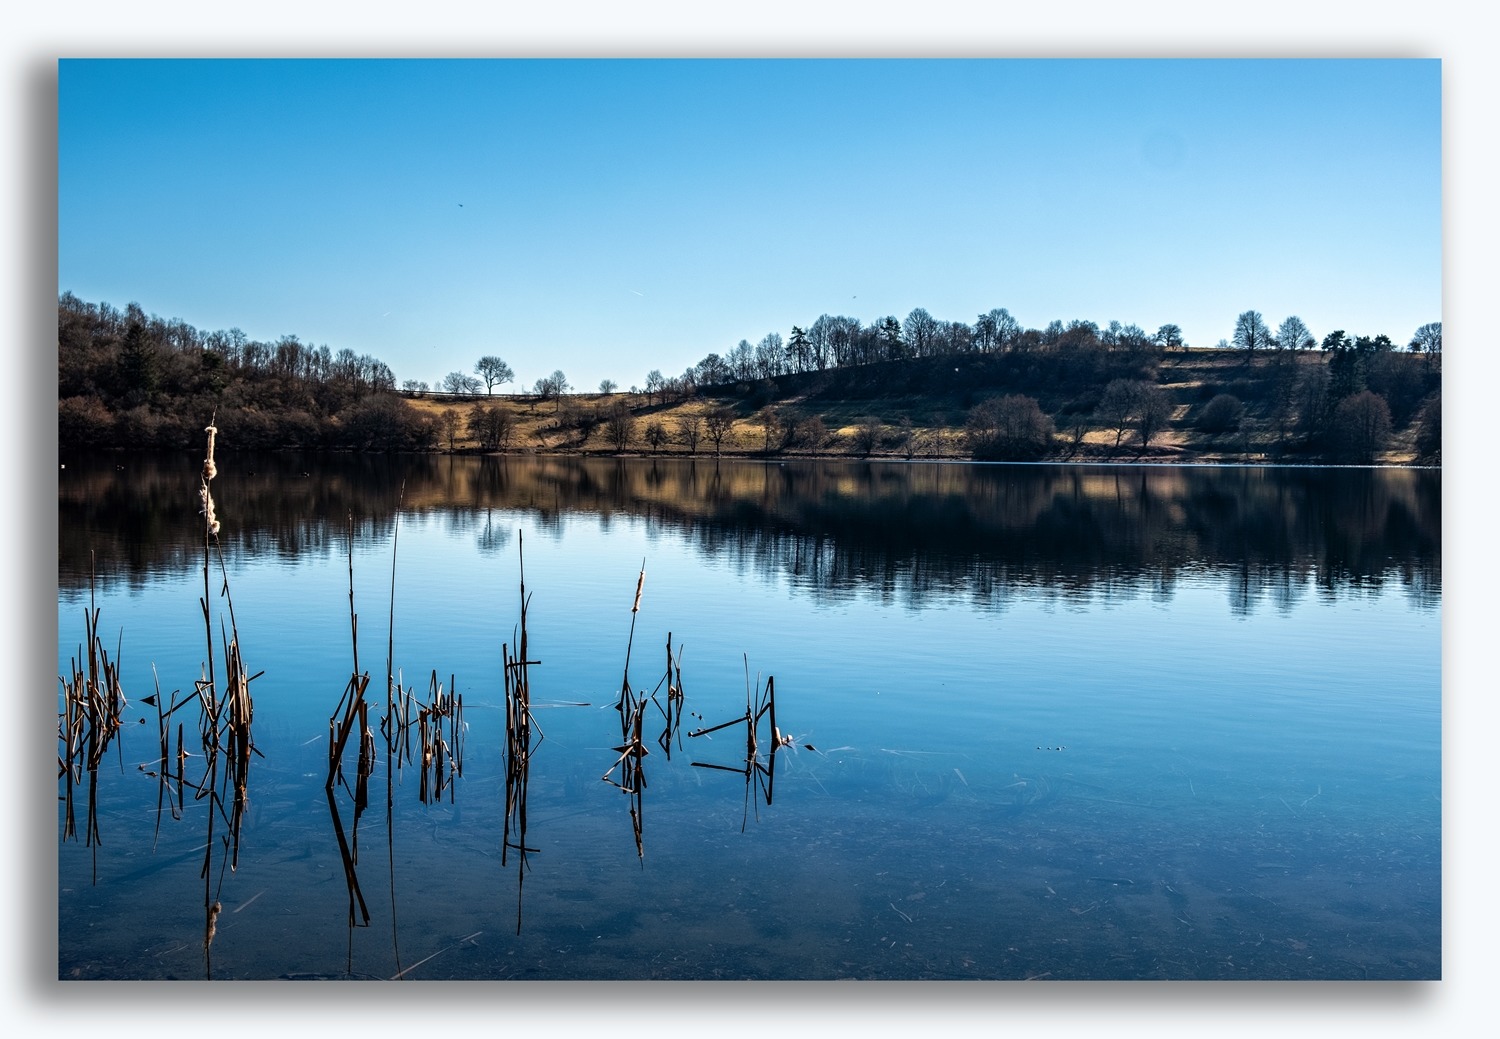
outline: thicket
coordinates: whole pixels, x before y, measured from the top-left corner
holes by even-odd
[[[65,291],[58,303],[58,412],[60,444],[78,447],[178,448],[199,438],[207,416],[213,415],[222,437],[242,448],[327,448],[375,451],[432,449],[438,444],[439,428],[396,393],[390,368],[370,356],[305,344],[290,334],[273,343],[250,340],[239,331],[203,333],[183,322],[148,316],[134,303],[122,311],[107,304],[88,304]]]

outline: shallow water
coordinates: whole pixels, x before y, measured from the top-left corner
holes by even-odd
[[[224,869],[223,824],[189,794],[180,819],[158,818],[156,711],[143,698],[191,691],[205,660],[201,531],[193,509],[197,458],[132,459],[124,471],[70,459],[60,481],[59,674],[79,652],[92,568],[103,643],[119,656],[129,708],[98,780],[99,843],[58,842],[60,978],[765,979],[1416,979],[1441,977],[1440,476],[1437,472],[896,464],[225,457],[215,485],[229,598],[215,559],[207,594],[217,634],[231,604],[254,695],[254,746],[236,870]],[[384,710],[386,659],[420,698],[435,680],[463,696],[463,774],[440,802],[420,802],[417,767],[379,760],[357,829],[347,792],[326,796],[328,723],[352,671],[351,559],[360,670],[371,672],[372,725]],[[502,647],[515,647],[523,557],[536,742],[529,772],[525,863],[502,847],[507,815]],[[683,672],[685,718],[666,751],[659,707],[648,704],[638,855],[629,795],[602,779],[619,757],[621,671],[643,697],[658,687],[669,632]],[[738,719],[773,676],[778,725],[797,745],[771,753],[768,718],[759,725],[761,765],[747,786],[743,724],[693,738],[688,732]],[[370,922],[354,927],[337,826],[357,837],[356,877]],[[206,956],[205,904],[222,902]],[[639,614],[630,611],[641,566],[646,574]]]

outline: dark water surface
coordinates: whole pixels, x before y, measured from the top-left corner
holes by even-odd
[[[59,675],[80,655],[91,596],[130,705],[97,775],[98,841],[80,833],[58,843],[58,969],[61,979],[637,979],[1428,979],[1441,977],[1441,473],[1430,471],[791,462],[222,456],[213,489],[222,526],[208,594],[219,674],[229,606],[249,673],[254,742],[234,870],[223,817],[188,790],[179,819],[160,809],[158,703],[191,694],[207,660],[197,454],[169,458],[67,459],[59,477]],[[419,763],[390,763],[383,734],[388,650],[401,687],[424,699],[434,681],[462,696],[462,777],[423,803]],[[329,727],[352,671],[351,564],[360,672],[367,672],[378,753],[366,808],[356,820],[351,790],[327,791]],[[534,738],[526,788],[526,856],[503,848],[509,814],[503,654],[516,648],[523,557]],[[629,685],[649,702],[639,798],[604,780],[622,757],[620,695],[629,645]],[[745,725],[688,733],[740,719],[773,677],[777,726],[796,742],[773,753],[767,716],[747,783]],[[668,634],[683,677],[682,725],[664,745],[664,675]],[[187,750],[197,750],[198,713],[182,710]],[[213,939],[205,952],[206,905],[218,900]]]

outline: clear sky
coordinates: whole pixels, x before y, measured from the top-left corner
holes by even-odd
[[[138,303],[149,313],[271,341],[283,335],[383,359],[398,379],[434,382],[492,352],[512,364],[520,389],[560,367],[577,389],[642,384],[653,367],[673,376],[705,356],[833,314],[870,321],[924,307],[937,319],[966,321],[1003,306],[1026,328],[1056,319],[1180,326],[1192,346],[1230,338],[1238,313],[1257,309],[1272,328],[1294,313],[1319,337],[1336,328],[1407,342],[1420,324],[1442,319],[1441,63],[1436,59],[1250,60],[799,59],[62,60],[58,88],[58,287],[91,302]]]

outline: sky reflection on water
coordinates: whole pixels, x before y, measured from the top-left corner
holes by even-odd
[[[642,463],[417,466],[403,513],[337,494],[293,515],[219,494],[222,513],[266,525],[231,536],[226,550],[235,614],[254,681],[257,762],[244,864],[230,882],[214,977],[360,973],[387,976],[441,947],[422,977],[1411,978],[1440,976],[1440,545],[1434,476],[1331,477],[1328,501],[1308,475],[1023,472],[1015,489],[991,468],[966,487],[961,466],[784,474],[737,462],[714,478]],[[397,956],[375,928],[349,933],[318,763],[330,713],[350,670],[348,523],[351,512],[361,668],[383,674],[395,543],[394,661],[406,684],[423,688],[433,672],[465,694],[471,759],[452,804],[419,806],[404,778],[390,834],[372,815],[362,822],[368,884],[408,951]],[[177,906],[197,867],[142,842],[155,791],[131,766],[149,756],[133,716],[121,736],[126,774],[102,777],[108,808],[99,885],[87,883],[88,848],[60,844],[59,970],[88,977],[202,976],[201,916]],[[660,675],[666,634],[681,651],[691,728],[743,713],[747,688],[774,674],[782,728],[813,747],[778,753],[774,804],[750,807],[742,779],[690,763],[734,761],[735,737],[719,733],[649,757],[642,861],[618,790],[599,780],[612,761],[632,594],[643,560],[647,574],[631,657],[632,684],[648,693]],[[101,565],[104,630],[119,633],[134,707],[153,683],[188,688],[202,658],[201,567],[171,521],[135,511],[134,527],[161,539]],[[498,862],[502,726],[498,657],[519,619],[518,560],[523,546],[536,696],[547,708],[534,771],[524,928],[514,935],[518,877]],[[119,546],[136,536],[63,487],[59,666],[81,634],[80,531]],[[153,911],[184,948],[145,958],[126,928],[81,929],[101,898],[122,921]],[[321,937],[289,955],[284,918]],[[202,828],[183,819],[168,843],[186,849]],[[947,515],[951,535],[897,517]],[[700,487],[698,497],[658,497],[666,485]],[[1254,566],[1224,553],[1253,543]],[[178,480],[167,466],[141,482]]]

